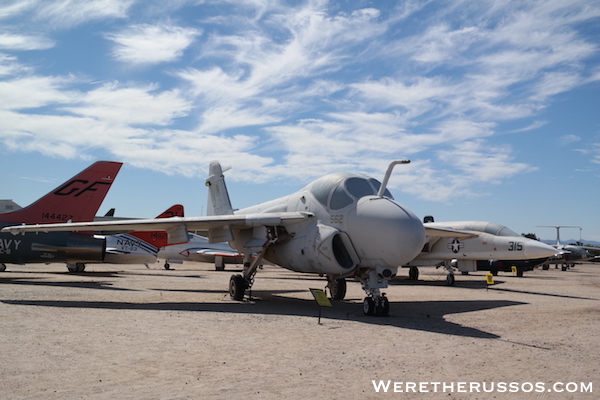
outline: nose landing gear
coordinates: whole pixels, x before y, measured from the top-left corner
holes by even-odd
[[[385,293],[380,294],[382,295],[376,296],[369,296],[364,299],[363,304],[363,311],[365,315],[372,316],[389,316],[389,301],[387,298]]]
[[[362,285],[363,289],[367,293],[367,297],[363,300],[363,311],[365,315],[374,316],[388,316],[390,305],[385,293],[381,293],[380,289],[388,287],[388,281],[396,276],[397,268],[390,268],[378,267],[374,269],[366,271],[361,275],[358,278]]]

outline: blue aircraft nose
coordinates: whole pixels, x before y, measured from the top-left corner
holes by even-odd
[[[360,199],[354,212],[349,217],[347,223],[348,233],[355,248],[361,260],[361,266],[368,267],[382,266],[389,267],[397,267],[407,263],[415,258],[421,251],[425,242],[425,230],[419,218],[407,208],[389,198],[373,196],[367,196]]]

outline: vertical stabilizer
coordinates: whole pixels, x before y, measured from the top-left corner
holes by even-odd
[[[0,214],[1,223],[22,224],[54,223],[63,222],[89,222],[93,220],[101,204],[108,192],[123,163],[101,161],[95,163],[29,206],[15,211]]]
[[[130,235],[138,238],[158,248],[166,246],[174,243],[169,243],[168,235],[166,231],[155,231],[147,232],[131,232]],[[184,206],[177,204],[179,205],[174,205],[156,217],[157,219],[161,218],[184,217]],[[186,237],[184,242],[187,242],[187,230],[186,233]]]
[[[207,210],[207,215],[229,215],[233,214],[233,210],[224,178],[223,171],[219,162],[214,161],[210,163],[209,170],[209,175],[206,181],[206,185],[209,191],[208,195]]]

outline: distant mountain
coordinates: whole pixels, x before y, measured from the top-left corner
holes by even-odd
[[[582,238],[582,242],[584,243],[584,246],[591,246],[600,247],[600,242],[596,241],[591,241],[583,239]],[[565,240],[561,239],[561,244],[566,245],[574,243],[578,243],[579,239],[567,239]],[[552,245],[556,244],[556,240],[547,240],[545,239],[540,241]]]

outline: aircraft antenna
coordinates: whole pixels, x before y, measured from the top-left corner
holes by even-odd
[[[378,197],[382,197],[385,192],[390,177],[393,169],[397,164],[406,164],[410,163],[410,160],[398,160],[392,161],[388,167],[381,186],[377,195]]]

